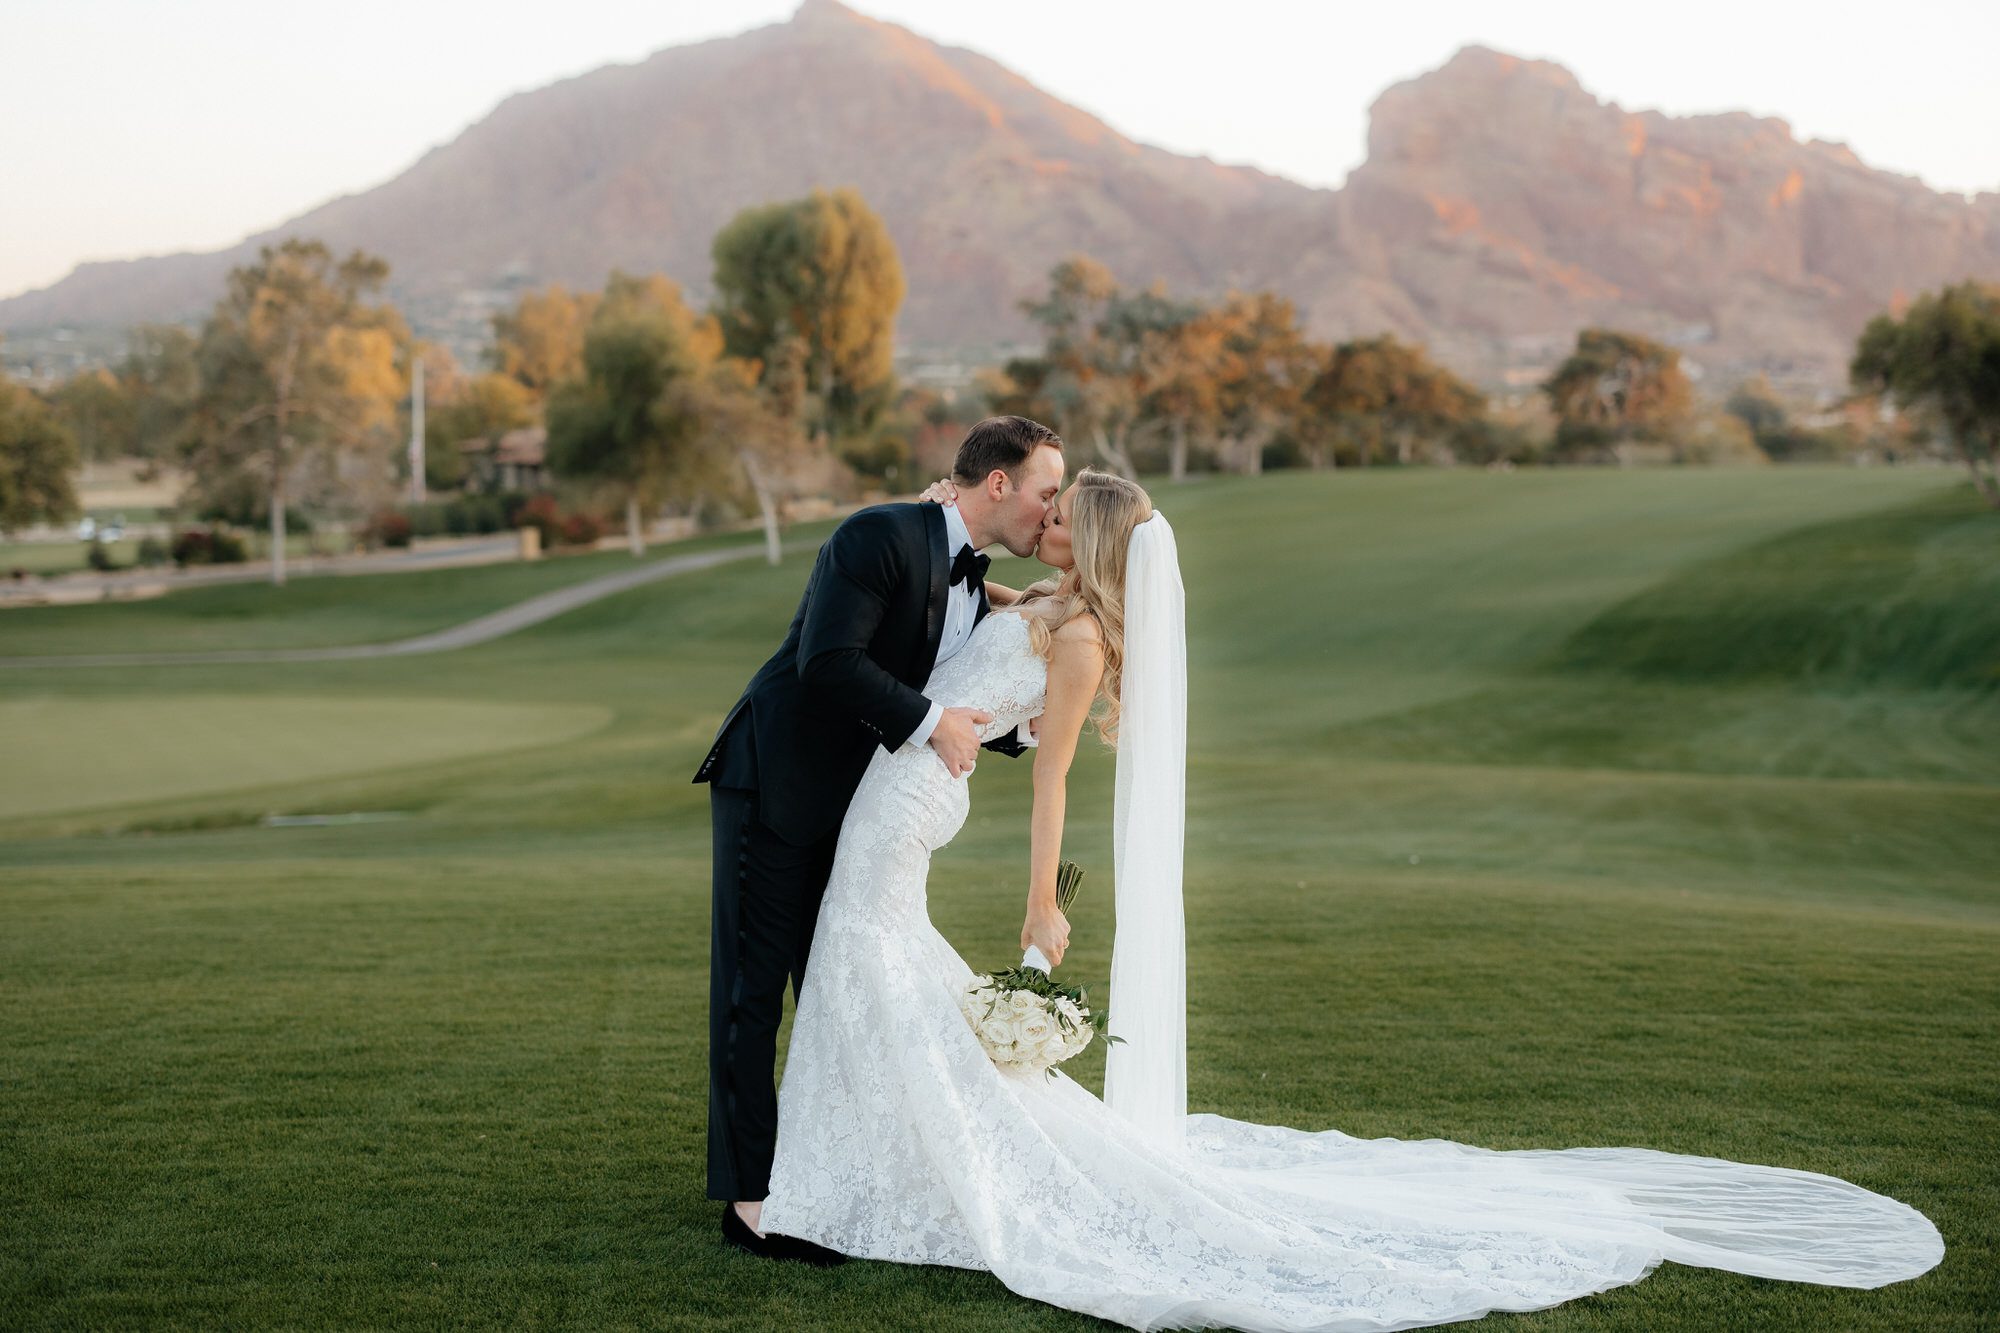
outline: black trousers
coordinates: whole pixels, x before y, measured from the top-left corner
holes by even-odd
[[[777,1128],[777,1103],[774,1073],[776,1037],[788,978],[796,1000],[801,992],[815,923],[834,858],[837,830],[808,846],[792,846],[763,826],[757,817],[757,792],[712,785],[713,883],[707,1197],[714,1199],[755,1202],[766,1197]]]

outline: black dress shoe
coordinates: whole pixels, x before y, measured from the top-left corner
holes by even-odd
[[[775,1234],[759,1235],[742,1218],[732,1203],[725,1203],[721,1223],[721,1231],[725,1241],[748,1253],[764,1258],[791,1259],[823,1267],[831,1267],[847,1262],[848,1256],[803,1239]]]

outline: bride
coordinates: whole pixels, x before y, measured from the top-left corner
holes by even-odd
[[[852,1256],[989,1270],[1016,1293],[1140,1329],[1393,1330],[1535,1309],[1640,1280],[1664,1260],[1775,1278],[1867,1289],[1919,1275],[1940,1262],[1943,1242],[1932,1222],[1908,1206],[1828,1175],[1629,1147],[1496,1151],[1444,1140],[1365,1139],[1186,1113],[1181,874],[1186,703],[1182,591],[1173,529],[1136,483],[1086,469],[1061,497],[1036,555],[1059,573],[984,617],[963,650],[938,666],[922,692],[935,701],[989,712],[982,740],[1041,714],[1034,778],[1028,919],[1022,937],[1059,963],[1068,928],[1054,900],[1067,770],[1094,702],[1101,735],[1116,742],[1114,1027],[1102,1100],[1066,1075],[1010,1072],[991,1062],[956,1002],[975,974],[930,923],[925,900],[929,859],[966,821],[969,790],[929,747],[876,752],[843,821],[780,1085],[776,1154],[760,1225]]]

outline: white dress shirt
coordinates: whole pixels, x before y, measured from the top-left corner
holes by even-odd
[[[960,651],[969,639],[977,619],[981,589],[970,582],[948,586],[945,621],[935,662],[942,663]],[[943,505],[943,510],[947,531],[947,562],[955,560],[959,549],[972,545],[969,532],[956,505]],[[932,700],[928,714],[905,742],[915,748],[927,744],[943,712],[943,706]],[[1017,740],[1032,746],[1035,742],[1024,721],[1017,729]]]

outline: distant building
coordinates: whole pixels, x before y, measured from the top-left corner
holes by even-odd
[[[467,463],[467,489],[478,493],[542,490],[546,484],[546,429],[538,426],[515,429],[494,436],[478,437],[461,441],[458,446]]]

